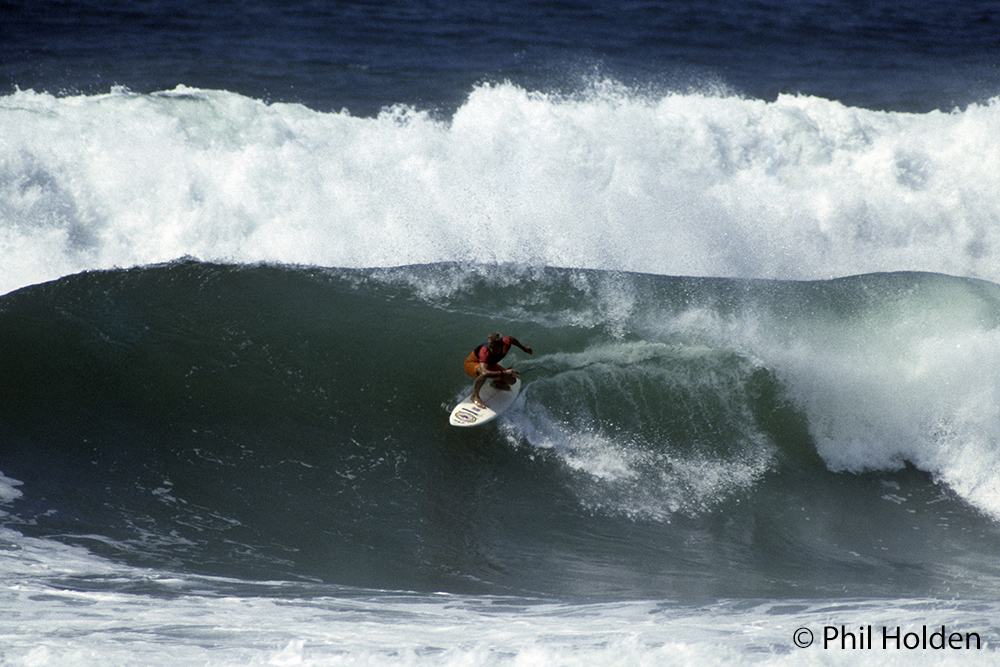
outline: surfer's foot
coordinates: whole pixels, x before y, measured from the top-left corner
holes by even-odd
[[[499,390],[503,390],[508,391],[510,390],[510,385],[504,382],[497,381],[493,381],[492,384],[493,387]]]
[[[485,405],[479,397],[472,397],[472,402],[477,406],[484,409],[487,407]]]

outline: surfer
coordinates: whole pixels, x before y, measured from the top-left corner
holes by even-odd
[[[518,371],[502,367],[498,362],[504,358],[513,345],[532,355],[532,348],[521,343],[513,336],[501,337],[500,333],[492,333],[485,344],[478,345],[464,362],[464,369],[466,373],[475,379],[472,394],[472,401],[480,407],[485,407],[479,396],[479,392],[487,378],[492,378],[494,387],[503,390],[508,390],[519,375]]]

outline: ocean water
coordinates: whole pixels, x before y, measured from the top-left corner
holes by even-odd
[[[996,664],[1000,633],[1000,13],[993,3],[770,1],[753,2],[6,3],[0,11],[0,665],[601,665]],[[521,397],[496,423],[473,430],[448,427],[447,412],[469,387],[462,359],[494,329],[534,347],[507,357],[526,381]]]

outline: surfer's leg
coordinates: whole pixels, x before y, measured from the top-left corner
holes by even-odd
[[[479,374],[474,383],[472,393],[472,402],[482,408],[486,408],[479,395],[480,390],[487,379],[487,375]]]
[[[478,376],[479,361],[474,352],[466,358],[463,364],[463,369],[465,373],[474,379]]]

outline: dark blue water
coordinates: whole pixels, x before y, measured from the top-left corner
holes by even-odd
[[[668,2],[260,2],[8,2],[3,9],[3,37],[0,41],[0,84],[7,88],[93,93],[121,85],[138,92],[172,89],[177,85],[233,91],[259,99],[300,102],[319,110],[350,109],[354,115],[372,115],[386,105],[405,104],[448,113],[458,106],[476,83],[508,80],[532,90],[575,90],[594,72],[634,85],[658,90],[721,85],[753,98],[772,99],[779,93],[814,95],[872,109],[916,111],[947,109],[986,99],[1000,92],[1000,11],[993,2],[763,0],[758,2],[716,1]]]

